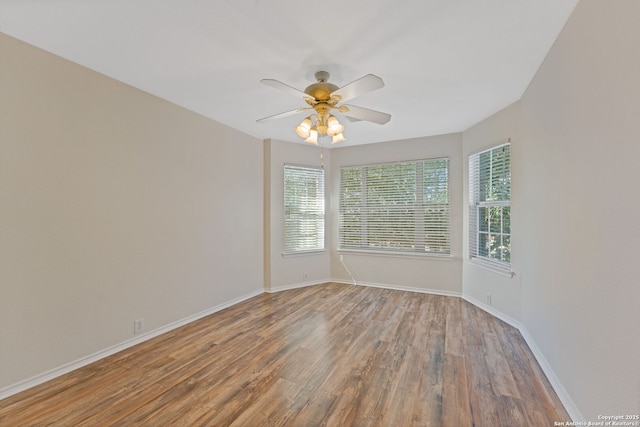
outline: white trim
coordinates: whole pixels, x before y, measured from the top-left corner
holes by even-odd
[[[321,280],[274,287],[267,289],[265,287],[265,292],[270,293],[313,286],[328,283],[336,283],[340,284],[361,286],[403,291],[429,294],[456,297],[461,297],[461,293],[457,292],[440,290],[411,287],[368,282],[354,282],[342,279],[327,279],[325,280]]]
[[[511,138],[509,137],[493,144],[483,147],[485,148],[480,148],[479,150],[470,152],[467,154],[467,157],[474,155],[478,155],[492,150],[498,148],[511,144]]]
[[[515,276],[515,272],[511,270],[511,265],[504,265],[504,266],[500,263],[494,262],[487,260],[482,257],[476,257],[478,256],[469,258],[469,262],[470,264],[478,267],[506,277],[512,278]]]
[[[304,166],[285,163],[283,167],[283,196],[282,201],[284,210],[283,223],[283,236],[284,240],[282,256],[286,256],[310,254],[326,250],[326,201],[325,172],[324,168],[312,166]],[[286,213],[290,202],[294,208],[296,218],[301,216],[308,221],[312,221],[315,232],[313,236],[306,236],[296,225],[290,230],[293,234],[288,233],[291,216]],[[293,186],[299,185],[312,192],[314,196],[304,197],[296,191],[292,192],[288,191],[288,182],[294,182]],[[303,249],[302,247],[310,245],[314,248]],[[298,218],[292,222],[297,225]]]
[[[327,253],[327,250],[323,248],[324,249],[303,250],[299,251],[287,252],[282,252],[281,254],[283,258],[294,257],[300,256],[315,255]]]
[[[484,264],[485,268],[492,269],[501,274],[507,275],[512,274],[510,261],[495,260],[481,255],[481,235],[492,236],[511,236],[511,231],[505,232],[503,210],[500,214],[500,225],[497,231],[493,231],[489,221],[487,230],[481,231],[481,224],[480,209],[496,207],[504,208],[511,207],[511,187],[509,186],[508,196],[503,194],[501,200],[483,200],[483,192],[480,188],[481,171],[488,172],[490,182],[488,192],[484,197],[491,196],[494,190],[494,173],[501,177],[507,171],[510,180],[511,175],[510,139],[499,145],[468,155],[468,210],[469,254],[470,258]],[[507,154],[503,156],[502,162],[494,164],[493,153],[501,149],[504,155],[506,146],[508,149]],[[489,153],[489,158],[483,161],[480,156]]]
[[[353,281],[351,281],[343,279],[331,279],[330,283],[335,283],[347,285],[358,285]]]
[[[340,248],[336,251],[339,253],[352,255],[384,257],[405,258],[413,258],[449,261],[454,259],[454,254],[441,254],[425,252],[409,252],[376,250],[356,249]]]
[[[544,356],[543,352],[541,351],[528,331],[523,325],[519,330],[528,345],[553,388],[571,418],[572,421],[577,422],[586,422],[586,419],[578,408],[562,383],[555,373],[551,366]]]
[[[137,335],[135,337],[97,352],[68,363],[6,387],[0,388],[0,400],[11,396],[80,368],[146,341],[165,333],[190,323],[234,305],[264,293],[264,290],[260,289],[249,293],[200,312],[169,324],[149,332]]]
[[[486,312],[510,325],[514,327],[519,330],[521,330],[522,326],[520,322],[506,315],[492,307],[468,295],[463,294],[462,299],[470,303]]]
[[[485,311],[503,321],[518,329],[550,383],[555,392],[569,415],[572,421],[586,421],[585,418],[556,374],[533,338],[524,325],[476,299],[467,295],[461,297],[466,301]]]
[[[452,291],[441,290],[420,288],[385,284],[370,282],[365,282],[359,281],[353,282],[347,281],[340,279],[332,279],[331,282],[345,284],[368,287],[380,288],[384,289],[404,291],[446,296],[457,297],[461,297],[461,293]]]
[[[270,288],[265,287],[265,293],[274,293],[283,291],[296,289],[308,287],[332,282],[332,279],[322,279],[324,280],[319,280],[303,282],[286,285],[276,286],[268,287]]]

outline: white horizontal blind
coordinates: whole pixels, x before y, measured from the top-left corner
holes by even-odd
[[[511,252],[511,217],[510,213],[511,185],[510,144],[505,143],[491,149],[469,156],[469,180],[470,256],[488,264],[492,267],[501,271],[510,272]]]
[[[376,165],[371,165],[342,168],[340,177],[339,230],[340,249],[395,252],[440,255],[450,255],[450,234],[448,176],[448,159],[444,158]]]
[[[324,169],[290,165],[284,165],[284,172],[284,253],[294,253],[307,251],[324,250]]]

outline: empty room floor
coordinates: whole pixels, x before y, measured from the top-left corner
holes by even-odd
[[[263,294],[60,377],[0,401],[0,426],[136,426],[321,426],[547,426],[570,419],[518,330],[459,298],[331,283],[270,294]]]

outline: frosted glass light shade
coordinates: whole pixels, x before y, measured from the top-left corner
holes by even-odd
[[[344,141],[345,139],[344,135],[342,133],[336,134],[338,135],[333,136],[332,140],[332,144],[333,144]]]
[[[335,136],[343,132],[344,128],[345,127],[341,124],[339,122],[334,116],[330,116],[328,120],[327,119],[327,124],[328,128],[326,133],[331,136]]]
[[[312,128],[309,133],[310,133],[308,137],[304,141],[312,144],[318,144],[318,132],[317,130]]]
[[[294,129],[297,135],[303,138],[307,138],[310,136],[311,124],[311,118],[307,117],[297,126]]]

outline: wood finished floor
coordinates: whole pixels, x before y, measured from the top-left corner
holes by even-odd
[[[328,284],[271,294],[263,294],[36,387],[0,401],[0,426],[269,426],[488,426],[492,427],[545,426],[570,419],[519,332],[512,327],[459,298],[336,284]]]

